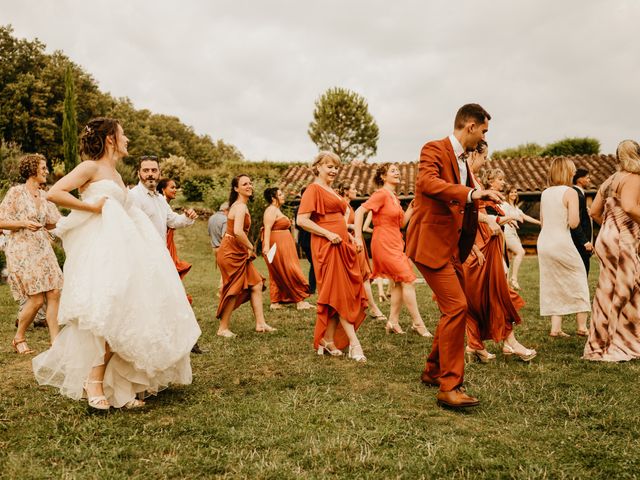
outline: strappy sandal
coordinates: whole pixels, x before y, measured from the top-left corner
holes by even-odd
[[[35,350],[31,349],[26,342],[26,338],[18,341],[14,338],[12,341],[12,345],[16,353],[22,355],[32,354],[35,353]],[[19,345],[23,345],[20,348]]]
[[[337,349],[333,342],[328,342],[322,338],[316,353],[319,355],[323,355],[326,353],[332,356],[342,356],[343,354],[342,350]]]
[[[93,384],[102,384],[104,381],[92,380],[86,380],[83,385],[84,393],[86,394],[88,405],[93,408],[99,410],[109,410],[111,407],[105,395],[89,396],[88,389],[88,385]]]
[[[380,314],[376,315],[372,313],[370,313],[369,311],[368,316],[374,320],[385,321],[385,322],[389,319],[381,312]]]
[[[411,331],[422,337],[428,338],[433,336],[424,324],[412,324],[411,327]]]
[[[264,325],[256,326],[255,332],[259,333],[269,333],[277,331],[277,328],[272,327],[269,325],[265,323]]]
[[[128,409],[134,409],[143,407],[147,404],[145,402],[136,398],[135,398],[124,404],[123,408]]]

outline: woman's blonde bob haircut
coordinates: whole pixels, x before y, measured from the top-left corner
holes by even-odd
[[[566,185],[571,186],[576,169],[573,161],[565,158],[557,158],[552,161],[548,174],[548,185],[551,186]]]
[[[636,141],[630,140],[623,140],[618,146],[616,152],[616,156],[619,162],[620,170],[636,174],[640,173],[640,146]]]
[[[331,163],[337,167],[341,166],[341,161],[339,156],[332,152],[328,151],[320,151],[314,159],[311,165],[311,169],[313,174],[317,176],[319,172],[318,166],[324,162]]]
[[[486,169],[482,177],[482,182],[486,188],[489,188],[492,181],[497,178],[505,178],[505,174],[503,170],[499,168],[494,168],[490,169]]]

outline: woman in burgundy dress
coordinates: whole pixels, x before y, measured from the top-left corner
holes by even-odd
[[[356,332],[366,315],[367,302],[355,246],[349,240],[346,217],[347,204],[331,187],[340,166],[340,159],[335,153],[323,151],[317,155],[312,165],[312,170],[316,177],[315,181],[307,187],[301,201],[296,220],[297,225],[311,233],[312,260],[317,279],[317,317],[314,336],[314,346],[319,354],[328,353],[335,356],[342,355],[341,349],[349,346],[348,357],[358,362],[367,361]]]
[[[393,284],[391,291],[391,309],[388,322],[385,327],[387,333],[405,334],[398,323],[402,304],[406,304],[413,321],[410,329],[424,338],[433,336],[426,327],[418,309],[414,283],[416,277],[410,260],[404,252],[404,242],[401,231],[409,222],[413,209],[412,205],[404,212],[395,192],[397,186],[400,182],[400,172],[397,164],[385,163],[378,167],[374,179],[375,183],[381,187],[363,204],[356,211],[355,222],[356,245],[362,249],[362,230],[364,218],[369,211],[373,212],[374,231],[371,244],[373,263],[373,278],[380,277],[388,278]]]

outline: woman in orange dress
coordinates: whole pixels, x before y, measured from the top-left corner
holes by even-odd
[[[384,277],[392,281],[390,318],[385,327],[387,333],[405,334],[398,323],[402,304],[406,305],[413,320],[411,330],[423,337],[432,336],[426,327],[418,309],[414,283],[416,276],[410,261],[404,252],[404,242],[401,231],[407,224],[413,211],[412,205],[404,212],[395,192],[397,186],[400,182],[400,172],[397,164],[385,163],[377,168],[374,181],[380,188],[363,204],[356,210],[355,223],[356,245],[362,249],[362,232],[364,217],[369,211],[373,212],[374,230],[371,244],[373,263],[373,277]]]
[[[348,357],[358,362],[365,362],[366,358],[361,347],[356,331],[366,316],[367,301],[357,257],[356,247],[349,241],[346,217],[347,204],[331,187],[340,166],[340,158],[332,152],[321,151],[316,157],[311,167],[316,178],[314,182],[307,187],[301,201],[296,220],[297,225],[311,233],[312,260],[317,279],[317,316],[314,337],[314,347],[319,354],[328,353],[334,356],[342,355],[342,349],[348,346]]]
[[[247,205],[253,193],[253,187],[250,177],[241,173],[232,179],[229,200],[230,207],[227,222],[227,229],[217,252],[217,262],[220,269],[223,281],[222,291],[216,317],[220,319],[220,325],[216,335],[231,338],[236,336],[229,328],[230,318],[233,310],[250,299],[256,322],[255,332],[263,333],[277,330],[266,323],[263,312],[262,299],[262,292],[264,288],[264,279],[252,263],[255,258],[254,247],[247,235],[251,224],[251,220]]]
[[[280,207],[284,202],[285,198],[283,192],[279,189],[274,187],[264,190],[264,197],[269,205],[265,210],[263,218],[262,240],[263,256],[268,267],[270,280],[269,284],[271,301],[270,310],[282,308],[282,304],[295,303],[298,310],[306,310],[314,307],[304,300],[309,296],[309,285],[302,272],[293,237],[290,230],[292,222],[281,212]],[[276,249],[272,261],[268,261],[268,252],[274,244]]]
[[[377,305],[374,299],[370,280],[372,272],[365,243],[363,242],[362,249],[357,249],[358,261],[363,278],[363,282],[369,306],[369,314],[373,319],[378,320],[387,321],[387,317],[382,312]],[[348,207],[348,218],[347,220],[349,232],[355,234],[354,226],[355,216],[355,212],[349,203],[357,197],[357,190],[354,183],[347,181],[343,181],[338,186],[337,191],[347,203]]]
[[[167,247],[181,279],[183,279],[190,270],[192,266],[191,264],[178,258],[177,250],[175,244],[174,235],[175,229],[171,228],[167,229],[166,239]],[[158,183],[156,189],[158,192],[164,196],[168,204],[175,199],[177,190],[176,184],[174,180],[167,178],[163,178]],[[191,298],[188,294],[189,300],[191,304]]]
[[[496,357],[486,350],[483,340],[491,339],[496,342],[503,342],[503,355],[515,355],[524,361],[529,361],[537,355],[536,351],[525,347],[518,342],[513,331],[513,325],[522,323],[518,312],[525,304],[521,297],[508,286],[504,260],[504,240],[499,225],[508,223],[516,219],[502,215],[498,217],[486,214],[489,205],[501,214],[499,207],[494,202],[481,202],[479,210],[479,225],[472,253],[463,265],[464,282],[468,306],[468,313],[466,330],[467,338],[466,356],[468,360],[478,360],[485,364]],[[487,144],[481,141],[477,151],[472,153],[469,159],[469,166],[475,183],[478,188],[484,188],[474,177],[487,160]],[[492,189],[499,191],[504,187],[504,175],[500,169],[487,172],[485,183]]]

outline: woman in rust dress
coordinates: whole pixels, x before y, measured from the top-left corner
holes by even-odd
[[[377,168],[374,180],[380,188],[363,204],[356,210],[355,221],[356,246],[363,249],[362,232],[364,217],[369,211],[373,212],[374,230],[371,244],[373,263],[373,277],[383,277],[392,281],[390,318],[385,327],[387,333],[405,334],[398,323],[402,304],[406,305],[412,318],[411,330],[423,337],[433,336],[426,327],[420,314],[417,303],[414,282],[416,278],[411,262],[404,252],[404,242],[401,231],[407,224],[413,211],[412,205],[404,212],[395,192],[400,180],[400,170],[396,164],[384,163]]]
[[[167,247],[181,279],[183,279],[190,270],[192,266],[190,263],[180,260],[178,256],[174,238],[175,229],[171,228],[167,229],[166,239]],[[168,204],[176,198],[177,189],[175,181],[168,178],[163,178],[158,183],[156,188],[158,192],[164,196]],[[189,295],[190,301],[191,304],[191,299]]]
[[[359,267],[363,277],[363,283],[367,297],[369,306],[369,314],[373,319],[378,320],[386,321],[387,317],[382,312],[377,305],[373,296],[370,280],[372,272],[365,243],[363,242],[362,248],[357,250]],[[347,181],[343,181],[338,186],[337,191],[347,203],[348,207],[348,231],[355,234],[354,224],[355,218],[355,212],[349,203],[357,197],[357,190],[354,183]]]
[[[267,324],[264,318],[262,302],[262,292],[264,288],[264,279],[251,262],[255,259],[254,247],[247,235],[251,224],[251,220],[247,205],[253,193],[253,186],[249,176],[241,174],[232,179],[229,200],[230,207],[227,222],[227,229],[217,252],[217,262],[220,269],[223,281],[222,292],[216,315],[220,320],[220,325],[216,335],[229,338],[237,336],[229,328],[230,318],[233,311],[242,304],[250,300],[256,321],[255,330],[260,333],[271,332],[277,330]]]
[[[281,212],[280,207],[284,202],[285,198],[283,192],[279,189],[274,187],[264,190],[264,197],[268,204],[263,217],[262,241],[263,255],[268,268],[270,281],[269,285],[272,310],[282,308],[282,304],[295,303],[298,310],[306,310],[314,307],[304,300],[309,296],[309,285],[302,272],[293,237],[290,230],[292,222]],[[271,263],[268,259],[268,251],[275,244],[275,253]]]
[[[297,225],[311,233],[312,258],[317,279],[318,298],[317,303],[317,317],[314,336],[314,346],[319,354],[342,355],[341,349],[349,346],[348,357],[358,362],[365,362],[366,358],[361,347],[356,331],[366,316],[367,302],[355,246],[349,242],[346,218],[347,204],[331,187],[340,166],[340,158],[332,152],[321,151],[316,157],[312,165],[313,172],[316,176],[315,181],[308,186],[301,200],[296,221]]]
[[[487,215],[488,202],[481,202],[479,209],[479,225],[472,253],[463,265],[464,281],[468,305],[466,355],[468,360],[478,360],[483,363],[495,359],[495,355],[488,352],[482,341],[490,339],[496,342],[503,342],[503,355],[514,355],[524,361],[529,361],[537,355],[535,350],[525,348],[516,340],[512,325],[522,323],[518,312],[524,305],[522,298],[508,286],[504,260],[504,240],[499,225],[516,220],[509,217]],[[487,144],[481,141],[476,152],[472,153],[469,159],[469,166],[475,183],[478,188],[484,188],[474,177],[487,160]],[[504,183],[504,175],[500,169],[487,172],[485,179],[490,188],[500,191]],[[493,202],[489,204],[500,213],[498,205]]]
[[[595,244],[595,251],[600,264],[600,272],[593,302],[592,318],[583,359],[612,362],[626,361],[640,358],[640,258],[638,254],[640,249],[640,146],[636,141],[625,140],[618,146],[616,154],[620,164],[619,171],[613,174],[600,188],[590,210],[591,217],[602,225]]]

